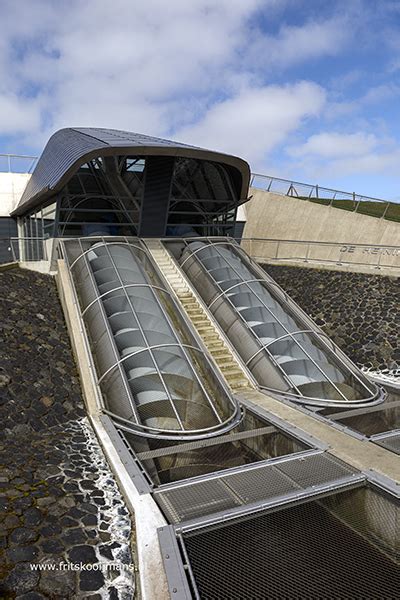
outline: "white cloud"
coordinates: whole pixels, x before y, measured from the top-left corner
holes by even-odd
[[[180,130],[177,134],[180,139],[200,145],[238,154],[251,161],[253,167],[258,163],[262,163],[265,156],[274,147],[284,141],[290,132],[298,128],[307,117],[315,116],[319,114],[325,102],[325,94],[322,88],[313,83],[301,82],[296,84],[284,86],[268,86],[244,90],[238,95],[211,107],[201,120],[192,125]]]
[[[40,107],[37,101],[33,101],[19,97],[12,93],[4,94],[0,92],[0,131],[4,134],[20,134],[32,129],[37,129],[40,124]]]
[[[209,0],[173,0],[167,3],[163,0],[149,0],[145,3],[117,0],[110,4],[107,0],[74,1],[62,6],[49,0],[11,2],[3,0],[0,9],[1,28],[0,45],[0,89],[19,96],[38,88],[41,94],[36,105],[47,118],[38,132],[38,115],[28,111],[23,121],[25,127],[16,127],[16,133],[25,128],[27,140],[34,144],[46,137],[55,129],[76,124],[117,127],[164,135],[170,133],[178,122],[192,121],[197,114],[201,114],[218,93],[228,94],[248,80],[245,70],[236,66],[236,55],[246,43],[247,24],[259,6],[275,5],[276,0],[220,0],[216,2]],[[5,132],[0,119],[0,135]]]
[[[398,177],[398,167],[400,160],[400,147],[390,152],[384,152],[368,153],[362,156],[347,158],[339,158],[317,168],[320,176],[329,177],[343,177],[357,175],[381,175]]]
[[[364,155],[377,147],[378,141],[375,135],[362,132],[340,134],[335,132],[325,132],[313,135],[303,144],[295,147],[288,148],[288,153],[294,157],[309,156],[313,156],[319,158],[324,158],[347,157]]]
[[[315,21],[310,21],[300,26],[291,26],[283,25],[276,36],[259,34],[250,45],[250,53],[256,64],[262,64],[267,70],[274,67],[286,68],[303,62],[307,60],[328,56],[334,56],[342,52],[346,43],[350,38],[350,29],[346,20],[337,18],[319,22]]]
[[[371,104],[380,103],[385,101],[389,99],[400,95],[400,86],[393,83],[392,81],[388,83],[370,87],[364,96],[358,101],[363,104]]]
[[[114,127],[167,136],[194,135],[188,141],[221,146],[227,151],[247,154],[253,161],[262,160],[263,154],[285,139],[286,134],[300,125],[304,117],[318,114],[324,99],[323,89],[312,83],[272,86],[265,83],[265,68],[337,52],[332,39],[341,35],[335,22],[307,23],[303,26],[281,27],[275,37],[259,30],[255,19],[258,10],[277,12],[288,0],[170,0],[147,0],[146,4],[127,0],[86,0],[74,0],[62,6],[50,0],[20,1],[3,0],[0,9],[1,26],[0,47],[0,92],[15,99],[6,108],[12,119],[0,119],[0,134],[14,133],[28,145],[40,147],[55,129],[73,125]],[[263,49],[262,60],[254,60],[256,49]]]
[[[400,147],[392,138],[382,137],[360,131],[352,134],[341,134],[334,132],[326,132],[312,136],[303,144],[296,147],[292,146],[287,151],[290,156],[296,160],[296,165],[306,176],[314,179],[363,175],[386,175],[397,176],[400,157]]]

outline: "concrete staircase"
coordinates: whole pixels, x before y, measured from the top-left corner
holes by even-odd
[[[197,294],[165,248],[159,240],[147,239],[146,244],[157,265],[178,299],[186,314],[202,339],[210,355],[211,355],[232,391],[239,392],[246,388],[252,388],[251,383],[239,365],[227,343],[222,336],[217,326],[212,322],[203,306],[198,299]]]

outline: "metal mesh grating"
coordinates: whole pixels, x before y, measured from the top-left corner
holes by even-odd
[[[320,453],[277,463],[269,464],[243,470],[224,476],[200,481],[187,485],[165,490],[156,491],[154,496],[170,523],[178,523],[224,511],[248,504],[270,500],[277,497],[306,489],[312,486],[322,485],[348,477],[352,477],[358,472],[330,455]]]
[[[400,428],[400,394],[388,394],[384,403],[376,407],[360,409],[352,411],[344,411],[337,414],[329,415],[330,418],[367,436],[371,436]]]
[[[399,518],[399,504],[365,488],[338,493],[323,499],[216,527],[185,534],[183,538],[199,597],[209,600],[263,600],[300,599],[305,600],[328,599],[361,599],[378,600],[399,598],[400,572],[397,565],[399,554],[394,540],[398,540]]]
[[[392,435],[389,437],[378,440],[374,440],[375,442],[376,443],[385,448],[397,454],[400,454],[400,434],[395,434],[397,435]]]
[[[336,458],[327,454],[320,454],[301,459],[297,461],[288,461],[281,464],[277,468],[294,482],[302,489],[315,485],[319,485],[334,481],[343,477],[358,472],[348,465]]]
[[[310,448],[307,444],[279,429],[268,421],[257,416],[251,410],[246,410],[243,418],[238,426],[227,434],[212,438],[191,442],[176,444],[170,441],[158,440],[149,440],[145,445],[138,437],[125,432],[124,436],[136,454],[137,458],[145,469],[156,486],[169,484],[195,477],[203,476],[220,471],[306,451]]]

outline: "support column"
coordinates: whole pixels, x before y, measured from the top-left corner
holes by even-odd
[[[164,237],[166,233],[166,228],[168,216],[171,189],[175,158],[168,156],[151,156],[146,159],[146,171],[144,191],[139,228],[139,237]]]

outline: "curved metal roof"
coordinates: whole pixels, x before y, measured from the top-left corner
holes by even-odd
[[[78,169],[82,164],[99,155],[106,155],[121,154],[121,150],[126,154],[183,156],[181,157],[198,158],[218,162],[233,167],[241,175],[241,199],[245,198],[247,194],[250,175],[250,170],[247,162],[237,157],[172,141],[131,132],[110,129],[96,128],[66,128],[58,131],[51,136],[40,158],[29,182],[13,215],[19,215],[40,204],[48,197],[59,191]]]

